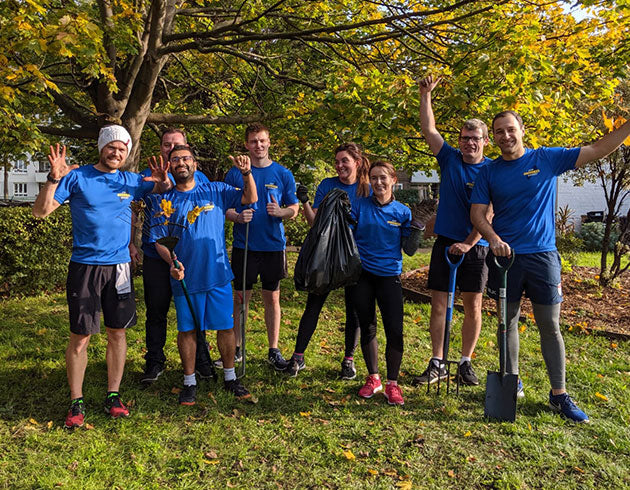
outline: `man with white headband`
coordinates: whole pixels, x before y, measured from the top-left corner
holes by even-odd
[[[104,410],[114,418],[129,416],[129,411],[120,400],[119,389],[124,369],[127,347],[125,329],[136,323],[135,300],[131,275],[129,250],[131,214],[130,202],[140,199],[150,192],[165,192],[173,186],[167,175],[168,164],[152,163],[152,176],[144,178],[136,173],[120,171],[132,147],[131,137],[124,127],[116,125],[101,128],[98,139],[99,159],[96,165],[74,166],[65,165],[66,147],[51,146],[48,158],[51,165],[50,173],[33,206],[33,215],[44,219],[68,199],[72,216],[73,250],[66,283],[70,325],[70,339],[66,354],[67,375],[72,403],[64,424],[67,429],[83,426],[85,413],[82,388],[87,361],[87,348],[91,335],[100,332],[100,314],[102,310],[108,338],[106,357],[108,376],[108,390]]]

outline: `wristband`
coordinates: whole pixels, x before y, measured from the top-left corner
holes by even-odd
[[[47,181],[53,183],[53,184],[57,184],[59,183],[61,179],[55,179],[52,177],[50,173],[48,173],[47,176]]]
[[[241,173],[243,177],[245,177],[251,174],[252,173],[251,169],[249,169],[245,172],[243,172]]]

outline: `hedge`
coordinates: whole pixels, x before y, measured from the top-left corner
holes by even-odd
[[[62,206],[46,219],[35,218],[30,207],[12,207],[0,208],[0,295],[28,294],[34,294],[61,286],[65,283],[72,248],[71,219],[68,207]]]

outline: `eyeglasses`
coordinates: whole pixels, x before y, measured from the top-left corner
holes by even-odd
[[[187,163],[193,161],[193,157],[189,155],[180,157],[179,156],[173,157],[169,160],[173,163],[176,164],[180,162]]]
[[[475,142],[479,142],[483,140],[483,137],[475,136],[459,136],[460,140],[464,142],[471,142],[469,141]]]

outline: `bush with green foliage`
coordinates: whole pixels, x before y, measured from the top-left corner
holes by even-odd
[[[396,200],[409,205],[414,204],[420,202],[419,194],[417,189],[399,189],[394,192]]]
[[[601,222],[593,222],[589,223],[584,223],[581,228],[579,235],[584,244],[584,249],[587,251],[601,251],[603,237],[604,235],[605,224]],[[614,250],[614,246],[619,238],[619,233],[617,229],[613,228],[610,239],[609,249],[610,251]]]
[[[285,232],[287,241],[287,245],[294,246],[301,246],[303,243],[310,228],[303,214],[300,211],[294,219],[284,221]]]
[[[62,206],[46,219],[35,218],[30,207],[0,208],[0,295],[33,294],[61,286],[65,283],[72,247],[71,218],[68,206]]]
[[[556,245],[561,257],[562,265],[562,272],[570,272],[575,265],[577,265],[580,253],[584,248],[584,244],[582,240],[572,232],[562,234],[558,233],[556,235]]]

